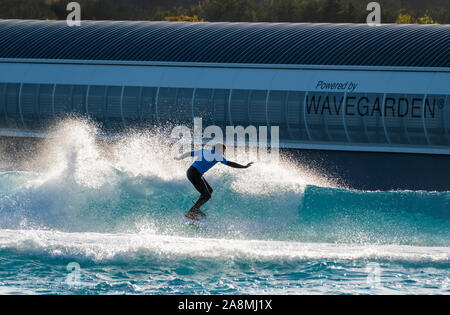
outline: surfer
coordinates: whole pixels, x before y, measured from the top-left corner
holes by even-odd
[[[230,167],[237,168],[241,168],[241,169],[250,167],[253,163],[252,161],[246,165],[242,165],[231,161],[227,161],[224,156],[227,147],[221,143],[217,143],[212,150],[203,149],[195,151],[187,152],[174,159],[180,160],[190,156],[197,158],[187,171],[187,177],[192,184],[201,194],[199,198],[192,208],[187,212],[185,216],[190,219],[198,221],[199,220],[198,216],[205,217],[206,215],[199,208],[208,201],[211,197],[213,190],[203,176],[206,172],[219,162]]]

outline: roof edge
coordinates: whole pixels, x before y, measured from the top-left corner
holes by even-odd
[[[142,61],[126,61],[104,60],[85,60],[63,59],[40,59],[18,58],[0,58],[0,63],[15,63],[38,64],[85,65],[99,65],[122,66],[138,66],[161,67],[177,67],[210,68],[232,68],[255,69],[293,70],[330,70],[353,71],[386,71],[409,72],[450,72],[450,67],[411,67],[389,66],[363,66],[341,65],[317,65],[277,64],[255,64],[221,63],[182,62],[164,62]]]

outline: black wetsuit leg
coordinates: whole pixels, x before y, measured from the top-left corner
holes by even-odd
[[[201,195],[195,204],[194,207],[199,209],[202,205],[206,203],[211,197],[213,190],[209,184],[195,167],[191,166],[187,171],[187,177],[194,187],[199,191]]]

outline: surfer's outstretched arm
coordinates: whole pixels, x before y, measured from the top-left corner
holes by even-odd
[[[231,161],[227,161],[226,165],[233,168],[239,168],[241,169],[250,167],[254,162],[251,162],[246,165],[242,165]]]
[[[183,159],[187,157],[193,156],[193,151],[189,151],[191,152],[187,152],[183,154],[178,157],[173,158],[176,160],[180,160]]]

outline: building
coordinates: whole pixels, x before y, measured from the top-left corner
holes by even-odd
[[[413,189],[450,190],[450,25],[384,25],[375,27],[359,24],[216,23],[134,22],[102,22],[83,21],[80,27],[68,27],[65,21],[38,21],[4,20],[0,22],[0,125],[4,134],[10,134],[11,130],[32,131],[44,129],[56,119],[72,112],[94,118],[112,131],[126,127],[172,124],[192,124],[193,117],[203,117],[203,125],[280,126],[280,147],[299,150],[298,154],[319,164],[319,168],[340,177],[351,187],[367,189]]]

